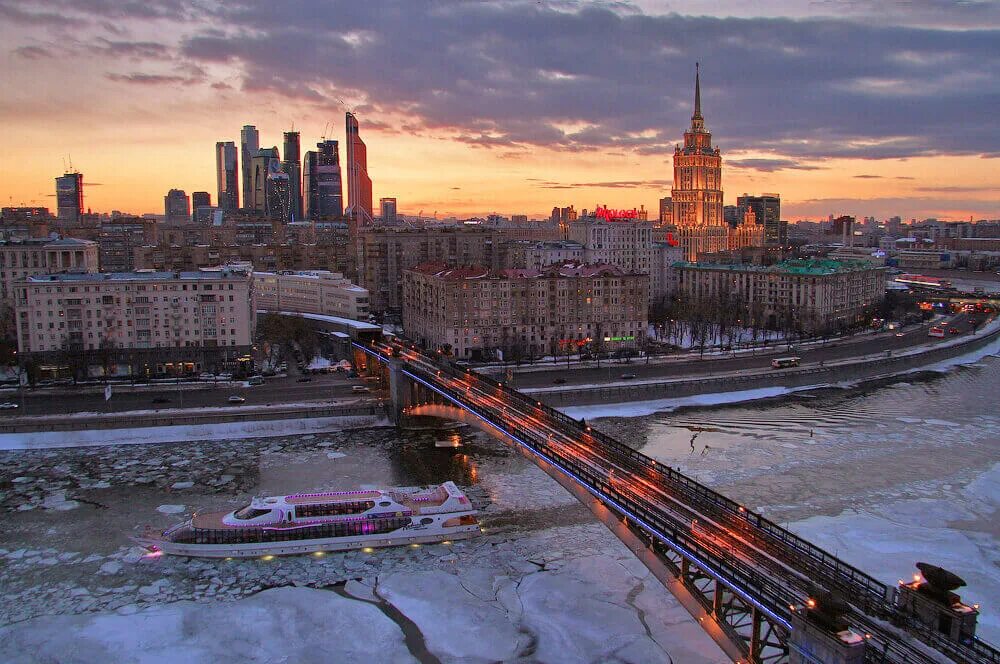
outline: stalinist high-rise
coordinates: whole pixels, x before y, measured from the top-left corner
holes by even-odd
[[[690,129],[684,134],[684,145],[675,147],[674,160],[674,179],[672,195],[673,222],[677,228],[678,239],[684,252],[685,260],[694,261],[699,253],[716,252],[726,250],[728,226],[723,218],[723,195],[721,181],[721,158],[719,150],[712,146],[711,133],[706,130],[701,111],[700,73],[696,64],[695,103]]]

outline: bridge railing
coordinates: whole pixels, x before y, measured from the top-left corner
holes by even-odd
[[[882,617],[896,617],[887,586],[769,520],[673,469],[660,463],[605,434],[593,430],[585,431],[582,423],[503,384],[473,372],[422,358],[421,366],[404,363],[408,370],[428,374],[423,378],[411,373],[412,377],[422,381],[431,380],[443,373],[475,384],[478,389],[489,388],[513,403],[518,403],[543,412],[566,433],[576,436],[589,436],[601,442],[606,450],[652,471],[688,499],[697,503],[701,512],[726,517],[730,524],[739,524],[740,530],[760,542],[782,547],[776,554],[786,557],[790,551],[800,555],[799,568],[805,568],[811,577],[819,577],[825,585],[843,589],[849,602],[864,607],[866,613]],[[651,532],[677,548],[685,548],[704,559],[710,573],[713,568],[722,576],[719,580],[728,586],[727,580],[752,590],[758,599],[781,613],[790,601],[787,588],[762,575],[754,568],[741,563],[732,553],[693,537],[644,503],[625,496],[599,473],[549,447],[544,440],[537,441],[531,432],[513,429],[505,411],[479,404],[470,403],[466,395],[440,384],[426,384],[457,405],[473,412],[517,440],[531,452],[560,467],[623,516],[644,522]],[[996,649],[979,639],[967,646],[957,644],[917,624],[907,628],[920,633],[923,640],[939,650],[966,661],[998,662]],[[934,661],[918,651],[882,638],[886,660],[881,651],[876,661]],[[879,624],[868,621],[870,631],[886,634]],[[379,353],[355,344],[372,355]]]
[[[464,377],[502,392],[509,399],[539,410],[564,426],[566,431],[575,435],[586,434],[623,453],[662,476],[687,497],[703,506],[710,505],[716,515],[722,515],[756,529],[771,542],[790,548],[800,555],[812,560],[834,578],[823,575],[838,589],[848,591],[852,602],[859,603],[870,609],[880,608],[883,614],[891,610],[889,599],[890,588],[862,571],[733,500],[713,490],[673,468],[665,465],[605,434],[592,428],[586,432],[582,423],[549,406],[502,383],[482,376],[475,372],[457,372],[448,366],[449,374],[460,373]]]
[[[783,617],[787,615],[788,605],[802,599],[788,593],[787,588],[742,562],[732,553],[709,541],[701,540],[645,503],[627,496],[609,482],[607,477],[578,459],[563,454],[551,447],[545,439],[515,428],[501,410],[494,407],[470,403],[465,394],[437,383],[433,388],[457,405],[484,419],[492,426],[511,436],[529,450],[573,477],[584,487],[602,499],[606,504],[626,518],[645,524],[652,534],[676,549],[686,550],[695,561],[701,561],[703,570],[734,589],[750,602],[761,605],[765,610]]]

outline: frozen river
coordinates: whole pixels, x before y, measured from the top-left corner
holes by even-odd
[[[540,661],[723,662],[721,653],[625,548],[553,481],[501,443],[470,432],[453,433],[465,446],[453,449],[435,447],[435,435],[370,429],[257,439],[0,452],[0,636],[0,661],[145,662],[341,661],[442,662]],[[598,425],[794,529],[890,583],[909,576],[916,559],[946,566],[967,580],[966,599],[983,604],[982,635],[1000,641],[1000,526],[995,511],[1000,500],[1000,415],[997,411],[1000,361],[991,357],[943,375],[852,391],[828,390],[739,405],[687,408],[649,416],[600,420]],[[486,534],[468,542],[314,557],[221,561],[142,557],[126,537],[142,525],[167,526],[199,509],[234,507],[252,495],[373,485],[419,485],[448,480],[465,487],[483,510]]]

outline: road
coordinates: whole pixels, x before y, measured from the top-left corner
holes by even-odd
[[[105,412],[110,413],[140,410],[217,407],[229,406],[227,400],[232,394],[245,398],[245,403],[232,405],[263,405],[324,400],[351,396],[353,385],[368,384],[358,379],[348,379],[345,374],[320,374],[311,376],[311,382],[298,382],[295,376],[267,378],[264,385],[248,387],[242,381],[206,386],[187,383],[149,387],[133,392],[130,387],[113,388],[112,400],[105,402],[102,393],[75,393],[65,388],[23,389],[23,404],[20,408],[0,411],[0,418],[29,415],[45,415],[80,412]],[[21,396],[17,390],[9,390],[0,399],[21,404]],[[154,399],[166,399],[169,401],[154,403]]]
[[[671,362],[645,364],[641,359],[625,363],[617,361],[603,362],[601,368],[564,368],[514,374],[510,384],[517,388],[548,387],[565,380],[565,387],[622,380],[623,374],[631,374],[638,379],[693,376],[769,367],[772,359],[782,356],[770,351],[766,354],[753,355],[746,353],[725,357],[720,356]],[[943,341],[954,336],[950,334],[944,339],[928,338],[928,324],[905,329],[900,337],[888,334],[835,341],[825,346],[804,345],[796,352],[783,353],[802,357],[802,363],[818,363],[905,349],[913,346]],[[962,334],[970,334],[969,316],[965,313],[954,316],[948,325],[958,328]]]

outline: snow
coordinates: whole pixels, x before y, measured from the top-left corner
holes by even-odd
[[[175,514],[182,513],[186,510],[184,505],[171,504],[164,504],[156,508],[156,511],[163,514]]]
[[[558,409],[567,415],[576,419],[591,419],[603,417],[640,417],[659,412],[669,412],[681,407],[715,405],[750,401],[786,395],[794,392],[811,390],[827,386],[818,384],[791,388],[778,386],[738,391],[695,395],[646,401],[566,407]]]
[[[373,416],[360,417],[328,417],[273,420],[134,428],[0,434],[0,450],[25,449],[40,449],[113,445],[147,444],[201,440],[230,440],[236,438],[254,438],[337,431],[363,426],[367,427],[388,425],[385,421]]]
[[[989,641],[1000,641],[1000,615],[996,602],[1000,595],[1000,570],[996,563],[1000,558],[1000,541],[984,532],[962,525],[980,520],[987,523],[995,519],[1000,503],[1000,462],[962,489],[945,498],[919,498],[869,506],[867,510],[847,510],[836,516],[818,516],[792,524],[791,529],[816,544],[830,551],[839,551],[842,558],[887,584],[897,583],[902,570],[912,570],[916,560],[941,566],[963,577],[968,586],[957,591],[967,604],[980,603],[987,609],[980,615],[978,634]]]
[[[14,664],[26,664],[40,661],[113,662],[135,662],[139,664],[277,662],[325,663],[330,661],[368,663],[377,649],[379,662],[399,663],[416,661],[407,652],[401,631],[375,605],[342,597],[332,592],[305,588],[276,588],[233,603],[200,604],[186,601],[136,611],[134,606],[112,613],[41,617],[25,623],[0,628],[0,660]]]
[[[849,388],[855,385],[850,382],[836,384],[824,383],[793,387],[776,386],[728,392],[699,394],[690,396],[643,401],[566,407],[558,409],[570,417],[590,419],[602,417],[638,417],[660,412],[669,412],[681,407],[715,405],[752,401],[829,387]],[[955,367],[976,363],[986,357],[1000,354],[1000,337],[986,345],[968,353],[924,366],[884,376],[898,376],[927,371],[946,372]],[[590,385],[573,385],[578,389],[641,384],[645,382],[665,383],[672,381],[661,379],[653,381],[628,381]],[[555,388],[539,388],[532,390],[521,390],[527,393],[542,393],[546,391],[563,390],[568,386],[559,386]],[[1000,318],[989,326],[988,332],[1000,326]],[[834,366],[845,362],[828,362],[826,366]],[[948,340],[949,342],[960,342],[965,339]],[[849,362],[855,362],[858,358],[852,358]]]

